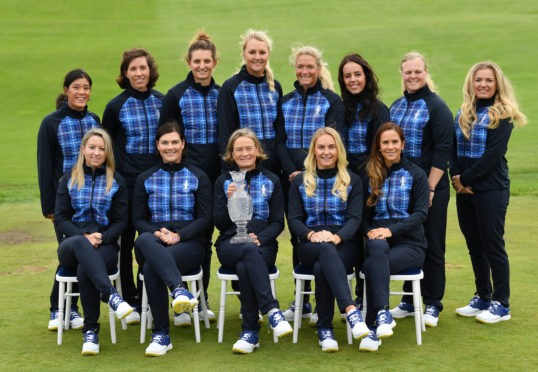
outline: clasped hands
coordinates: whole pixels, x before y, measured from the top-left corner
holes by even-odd
[[[321,231],[310,233],[307,237],[311,242],[316,243],[329,242],[335,244],[333,245],[338,245],[342,241],[340,237],[336,234],[331,233],[330,231],[322,230]]]
[[[163,227],[159,230],[154,232],[154,235],[158,238],[164,243],[168,245],[172,245],[177,243],[180,241],[180,237],[178,233],[171,232],[171,231]]]
[[[393,235],[392,234],[391,230],[387,228],[376,228],[367,232],[367,236],[369,240],[380,240],[389,238]]]
[[[98,232],[96,232],[89,234],[85,234],[83,235],[90,243],[93,247],[97,248],[98,246],[102,244],[102,234]]]
[[[463,186],[460,179],[460,175],[457,175],[452,177],[452,185],[457,194],[466,194],[473,195],[474,193],[472,190],[471,186]]]

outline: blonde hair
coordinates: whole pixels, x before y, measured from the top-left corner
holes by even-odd
[[[192,59],[192,53],[197,50],[207,50],[211,51],[212,57],[214,61],[217,61],[219,56],[218,55],[215,44],[211,41],[210,37],[205,30],[199,30],[189,44],[187,52],[184,59],[188,62]]]
[[[257,136],[251,129],[247,128],[240,128],[233,132],[229,139],[225,153],[222,157],[225,162],[235,163],[232,154],[234,145],[236,140],[241,137],[245,137],[250,138],[253,142],[258,151],[257,160],[263,160],[267,159],[267,155],[265,153]]]
[[[292,54],[290,57],[290,62],[294,68],[297,64],[297,58],[303,55],[312,56],[315,60],[317,65],[320,69],[319,78],[324,89],[328,89],[335,92],[334,85],[332,80],[331,75],[328,69],[328,65],[322,58],[322,52],[318,49],[314,47],[310,46],[296,46],[292,48]]]
[[[480,62],[473,65],[467,74],[463,87],[463,102],[461,108],[461,113],[458,120],[459,125],[465,137],[469,138],[470,132],[477,119],[476,106],[477,99],[475,95],[473,84],[476,73],[480,70],[485,69],[489,69],[493,71],[495,76],[496,84],[495,100],[493,105],[489,107],[488,114],[490,121],[488,128],[493,129],[498,127],[500,119],[511,118],[516,124],[516,126],[524,126],[527,122],[527,117],[520,111],[511,83],[504,75],[500,67],[495,62]]]
[[[270,54],[272,45],[272,40],[268,36],[265,31],[261,31],[257,30],[249,29],[241,36],[241,42],[242,52],[244,52],[247,44],[250,40],[254,39],[265,43]],[[265,67],[265,74],[266,80],[269,86],[270,91],[275,92],[275,81],[273,72],[268,61]]]
[[[321,127],[313,134],[308,154],[304,162],[305,169],[303,182],[305,186],[306,195],[311,198],[315,193],[317,184],[316,183],[317,174],[316,169],[317,163],[315,155],[315,145],[318,138],[326,134],[331,136],[334,138],[337,150],[337,169],[336,180],[332,189],[332,194],[340,198],[345,202],[347,199],[347,188],[351,182],[350,175],[347,169],[348,161],[347,161],[345,148],[339,134],[335,129],[328,127]]]
[[[71,172],[71,178],[70,187],[78,186],[77,190],[79,190],[83,187],[85,182],[84,175],[84,169],[83,167],[85,160],[82,150],[86,145],[89,139],[94,136],[102,137],[105,147],[106,180],[107,180],[106,192],[110,191],[114,180],[115,164],[111,138],[105,130],[101,128],[94,128],[87,131],[82,140],[80,149],[77,161]]]
[[[427,62],[426,61],[425,57],[421,54],[417,52],[413,51],[406,54],[405,54],[400,63],[400,73],[401,75],[403,71],[402,68],[403,63],[407,62],[408,61],[416,59],[420,59],[424,64],[424,70],[425,70],[427,74],[426,79],[426,84],[430,90],[431,91],[437,93],[437,91],[434,83],[428,70]],[[406,89],[403,80],[403,76],[402,78],[402,90],[405,91]]]

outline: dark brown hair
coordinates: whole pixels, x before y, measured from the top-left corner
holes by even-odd
[[[150,71],[150,75],[148,85],[147,83],[147,88],[150,89],[154,87],[159,77],[158,67],[152,55],[148,51],[143,48],[134,48],[124,52],[120,66],[120,73],[116,81],[121,88],[125,89],[131,86],[129,80],[125,75],[131,62],[135,59],[139,57],[145,57]]]
[[[80,78],[85,78],[88,82],[91,88],[92,84],[92,80],[87,72],[81,69],[70,70],[65,76],[64,79],[63,87],[68,88],[76,80]],[[67,97],[64,93],[60,93],[56,99],[56,109],[59,109],[63,104],[67,102]]]
[[[192,57],[192,53],[197,50],[207,50],[211,51],[212,58],[215,62],[218,58],[218,56],[215,44],[210,40],[210,36],[207,34],[205,30],[199,30],[191,41],[189,45],[187,53],[185,58],[188,63]]]

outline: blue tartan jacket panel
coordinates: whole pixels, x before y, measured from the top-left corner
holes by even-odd
[[[76,162],[80,149],[83,136],[89,129],[100,127],[99,122],[91,115],[88,114],[80,119],[67,116],[61,121],[58,127],[57,138],[62,150],[63,158],[63,167],[62,172],[66,172],[71,169],[72,169]]]
[[[397,218],[409,218],[409,205],[413,183],[413,177],[407,170],[402,168],[392,173],[385,181],[382,187],[382,194],[375,206],[373,219],[377,220]],[[371,192],[370,187],[368,192]]]
[[[469,134],[469,140],[465,137],[459,125],[459,118],[461,114],[461,110],[457,113],[455,121],[455,129],[457,145],[457,157],[463,157],[476,159],[481,157],[484,154],[486,147],[488,131],[487,127],[490,125],[490,119],[488,113],[489,107],[482,107],[477,110],[477,119],[472,128]]]
[[[261,172],[251,178],[248,187],[248,192],[252,199],[253,205],[253,214],[251,219],[261,220],[268,223],[270,212],[270,207],[269,202],[273,194],[275,186],[272,180]],[[229,185],[232,183],[232,179],[225,179],[223,186],[223,191],[225,195]]]
[[[151,223],[158,223],[172,221],[189,221],[194,219],[195,198],[195,194],[198,188],[198,179],[188,168],[184,167],[180,171],[174,172],[168,172],[160,168],[143,182],[148,196],[148,204],[151,214]]]
[[[404,152],[406,156],[418,158],[422,156],[422,140],[424,128],[430,119],[428,108],[425,100],[421,99],[416,101],[408,102],[405,97],[402,97],[394,102],[390,109],[391,120],[397,124],[403,129],[406,141],[405,143]]]
[[[217,114],[216,110],[219,91],[214,88],[210,89],[205,96],[199,91],[189,86],[185,91],[178,103],[180,109],[185,130],[186,142],[190,144],[213,144],[217,143]]]
[[[359,154],[366,153],[368,150],[367,138],[368,128],[370,124],[371,118],[367,117],[363,120],[360,120],[359,116],[359,112],[362,108],[362,104],[360,102],[357,107],[356,113],[353,122],[350,127],[347,128],[345,137],[346,151],[352,154]]]
[[[84,222],[95,221],[101,226],[109,226],[108,213],[112,205],[112,201],[115,194],[119,188],[118,182],[114,179],[111,189],[106,193],[106,174],[102,174],[94,177],[90,174],[85,174],[84,179],[84,186],[78,189],[78,185],[71,186],[71,177],[68,182],[68,188],[72,206],[75,212],[72,218],[72,222]]]
[[[316,189],[315,194],[311,197],[306,196],[306,188],[303,182],[298,188],[302,198],[307,217],[305,225],[309,227],[324,225],[329,225],[342,226],[345,222],[345,216],[347,209],[347,202],[336,196],[331,192],[337,177],[329,178],[316,178]],[[348,195],[352,187],[348,186]]]
[[[129,97],[124,103],[119,114],[119,118],[125,131],[126,141],[125,150],[127,154],[153,154],[156,150],[155,142],[157,129],[159,120],[160,111],[162,103],[161,99],[153,95],[149,95],[146,99],[138,99],[134,97]]]

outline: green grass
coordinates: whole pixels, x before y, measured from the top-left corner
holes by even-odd
[[[202,370],[302,369],[319,370],[343,368],[474,370],[482,369],[511,370],[537,370],[536,283],[536,224],[538,201],[537,128],[535,122],[538,112],[535,72],[538,55],[538,2],[530,0],[509,3],[498,0],[486,2],[395,1],[377,2],[268,0],[264,2],[240,1],[108,1],[76,2],[31,0],[24,2],[0,0],[0,82],[0,216],[0,288],[3,298],[0,304],[0,367],[24,370],[77,370],[112,369],[133,370],[176,366]],[[506,238],[512,271],[512,321],[490,327],[454,316],[454,309],[466,303],[473,291],[472,271],[464,242],[458,229],[453,202],[450,206],[447,245],[447,286],[440,326],[424,333],[424,346],[416,347],[412,320],[400,321],[393,337],[384,343],[379,354],[358,354],[357,347],[344,345],[344,326],[336,322],[341,352],[334,355],[321,355],[312,329],[303,327],[298,346],[287,339],[275,345],[264,332],[261,349],[249,356],[233,356],[230,348],[240,328],[237,300],[230,301],[223,345],[217,344],[215,327],[202,331],[202,344],[195,345],[192,329],[172,329],[174,348],[166,357],[155,360],[142,357],[145,346],[138,344],[138,326],[118,333],[118,345],[110,345],[106,315],[102,316],[101,355],[95,358],[80,358],[81,337],[78,331],[66,331],[64,346],[55,345],[55,334],[44,329],[48,315],[48,297],[56,261],[56,246],[51,224],[40,216],[36,175],[36,136],[41,119],[52,110],[66,71],[79,67],[86,69],[94,80],[90,110],[101,116],[106,103],[121,91],[115,83],[122,51],[135,46],[145,46],[158,60],[161,77],[155,88],[164,92],[187,75],[187,67],[181,59],[196,29],[207,28],[222,56],[214,77],[219,84],[235,72],[240,63],[239,35],[250,27],[267,30],[274,40],[271,64],[285,92],[291,91],[295,73],[288,62],[291,45],[297,42],[321,47],[335,81],[338,63],[347,52],[359,52],[372,64],[379,78],[383,101],[388,105],[400,95],[399,59],[409,50],[418,50],[428,57],[431,72],[441,95],[455,114],[461,102],[461,88],[467,70],[477,61],[491,59],[499,63],[514,85],[523,111],[531,124],[513,132],[507,156],[510,167],[512,197],[507,219]],[[289,240],[282,238],[278,261],[282,277],[277,283],[278,297],[284,307],[293,297]],[[214,309],[217,303],[218,282],[212,281],[209,291]],[[219,265],[214,257],[214,269]]]

